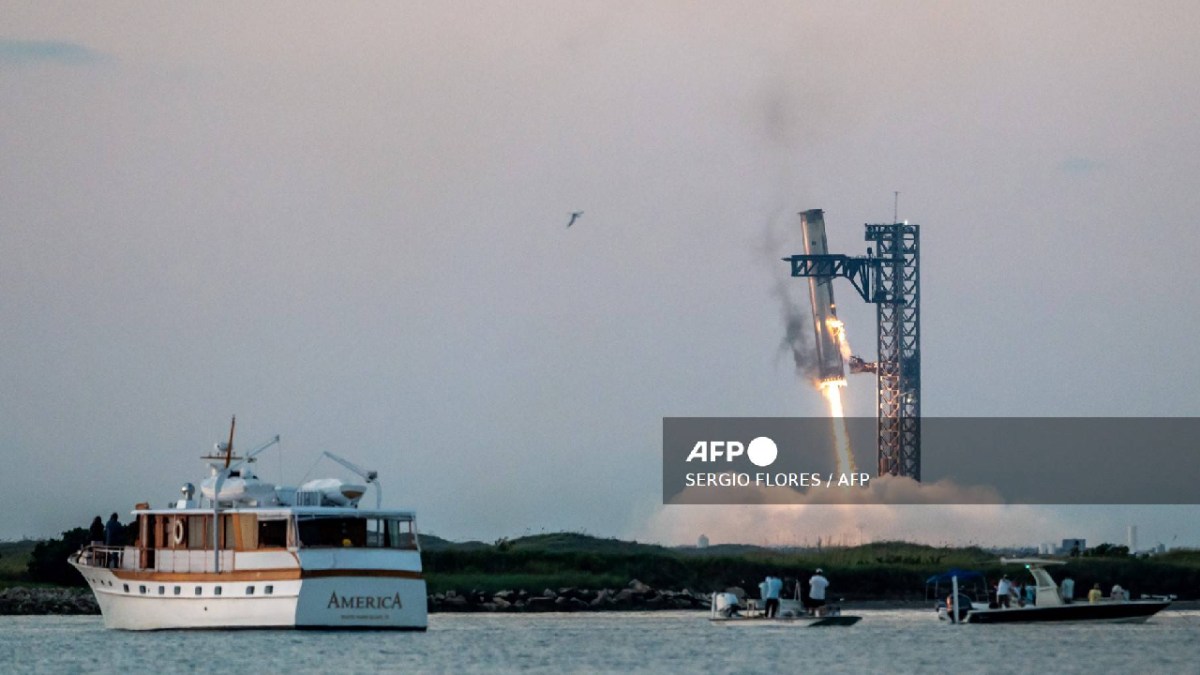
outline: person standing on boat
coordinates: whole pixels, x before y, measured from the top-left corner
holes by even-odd
[[[113,512],[104,527],[104,542],[105,546],[117,546],[122,544],[123,527],[119,520],[118,514]]]
[[[104,523],[101,517],[96,515],[89,528],[89,541],[93,544],[99,544],[103,542],[105,537],[105,528]]]
[[[780,600],[784,591],[784,581],[778,577],[771,577],[771,594],[775,601],[775,615],[778,616],[780,604]]]
[[[778,617],[780,604],[780,597],[782,590],[782,580],[772,576],[767,576],[762,586],[764,591],[763,596],[765,603],[765,613],[768,618]]]
[[[92,522],[89,528],[89,542],[91,546],[100,546],[104,541],[104,537],[105,529],[104,522],[98,514]],[[91,553],[94,563],[104,567],[103,559],[101,552],[93,550]]]
[[[1093,587],[1088,594],[1088,600],[1089,604],[1096,604],[1100,602],[1103,596],[1103,594],[1100,588],[1100,584],[1098,583],[1094,583]]]
[[[817,614],[820,608],[826,605],[826,590],[830,583],[827,578],[823,576],[823,569],[817,568],[814,574],[809,581],[809,606],[810,614]]]
[[[1010,596],[1013,589],[1012,584],[1006,575],[1002,575],[1001,579],[998,583],[996,590],[996,599],[998,607],[1006,608],[1010,608]]]
[[[1061,593],[1062,599],[1065,604],[1070,604],[1073,602],[1074,582],[1070,576],[1066,576],[1061,583]]]
[[[123,527],[119,520],[118,514],[113,512],[103,529],[104,543],[105,547],[112,547],[121,545],[123,537]],[[105,562],[103,566],[110,567],[117,566],[118,561],[111,551],[107,550],[104,553]]]

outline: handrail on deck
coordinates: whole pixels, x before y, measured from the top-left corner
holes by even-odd
[[[77,559],[82,565],[95,567],[112,568],[122,568],[126,546],[110,546],[93,543],[84,546],[77,554]]]

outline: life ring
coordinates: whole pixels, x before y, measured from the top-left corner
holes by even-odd
[[[182,519],[175,519],[173,527],[173,540],[174,544],[179,545],[184,542],[185,532],[184,524]]]

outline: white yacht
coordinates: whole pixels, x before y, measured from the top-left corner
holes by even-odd
[[[169,508],[152,509],[145,502],[134,507],[138,532],[134,545],[106,547],[93,543],[71,556],[70,562],[91,585],[108,628],[132,630],[206,628],[427,629],[427,599],[414,512],[381,509],[378,476],[328,452],[324,454],[363,477],[365,484],[347,484],[334,478],[311,481],[295,488],[276,486],[258,478],[250,468],[256,455],[279,442],[278,436],[241,458],[233,455],[233,425],[228,443],[218,443],[210,463],[210,476],[202,482],[199,499],[191,483],[182,486],[183,497]],[[375,488],[377,506],[371,510],[358,505],[368,485]]]

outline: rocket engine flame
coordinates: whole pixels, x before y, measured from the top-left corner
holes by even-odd
[[[845,378],[840,380],[831,380],[823,382],[820,387],[823,394],[829,403],[835,443],[835,455],[838,472],[844,474],[857,472],[857,468],[853,458],[843,408],[841,394],[841,388],[847,385]]]
[[[827,325],[839,347],[843,360],[848,360],[852,357],[852,352],[846,336],[845,327],[844,323],[834,316],[827,319]]]

